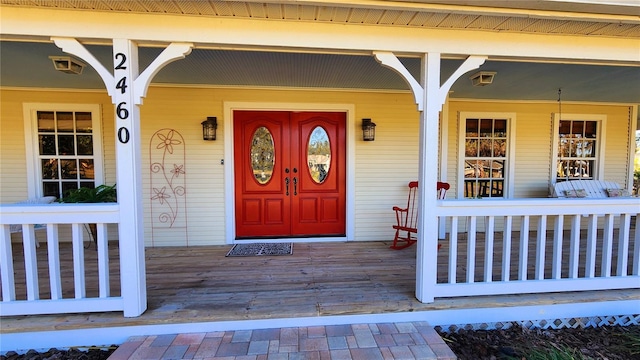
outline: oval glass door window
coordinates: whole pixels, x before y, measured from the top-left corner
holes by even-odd
[[[322,127],[318,126],[311,133],[307,150],[307,161],[311,178],[317,183],[323,183],[325,180],[330,169],[331,161],[331,152],[329,138],[327,132]]]
[[[266,127],[259,127],[255,132],[252,138],[250,155],[253,174],[257,182],[261,184],[266,184],[271,179],[275,163],[275,149],[272,135]]]

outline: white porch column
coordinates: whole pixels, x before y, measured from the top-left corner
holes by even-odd
[[[128,39],[113,39],[113,75],[107,70],[77,40],[68,38],[54,38],[54,43],[65,51],[81,58],[94,67],[102,79],[115,106],[116,162],[118,200],[120,215],[119,226],[120,276],[124,315],[126,317],[135,317],[140,315],[147,309],[143,216],[140,129],[140,106],[153,76],[168,63],[184,57],[191,52],[192,44],[186,43],[171,43],[138,77],[138,49],[136,43]]]
[[[469,56],[461,66],[440,87],[440,70],[441,58],[440,53],[427,53],[423,54],[420,83],[415,79],[392,52],[374,52],[375,57],[381,64],[394,70],[406,80],[412,90],[420,114],[419,155],[418,197],[420,210],[418,220],[416,272],[416,298],[423,303],[433,302],[435,297],[435,288],[437,277],[438,214],[436,206],[438,174],[437,170],[439,162],[438,125],[439,113],[446,100],[449,91],[454,82],[467,72],[478,67],[484,63],[486,56]],[[442,139],[442,146],[446,146],[446,139]]]

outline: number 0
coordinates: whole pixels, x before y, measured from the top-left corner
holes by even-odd
[[[129,142],[130,138],[129,130],[128,129],[124,127],[120,127],[118,130],[118,140],[123,144],[125,144]]]

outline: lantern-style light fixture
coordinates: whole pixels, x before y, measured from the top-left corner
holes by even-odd
[[[207,117],[207,120],[204,121],[200,124],[202,124],[203,132],[203,140],[211,141],[216,140],[217,124],[217,117]]]
[[[371,121],[371,119],[362,119],[362,123],[363,139],[365,141],[374,141],[375,139],[375,130],[376,124]]]

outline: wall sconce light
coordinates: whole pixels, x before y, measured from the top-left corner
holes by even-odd
[[[56,70],[69,74],[81,74],[85,65],[85,64],[68,56],[49,56],[53,63]]]
[[[496,72],[482,71],[480,71],[470,76],[470,80],[471,80],[473,86],[484,86],[488,85],[492,83],[495,75],[496,75]]]
[[[217,118],[215,117],[207,117],[207,120],[206,120],[201,123],[203,128],[203,140],[211,141],[216,140],[217,124]]]
[[[362,119],[363,140],[366,141],[374,141],[375,139],[375,130],[376,124],[371,121],[371,119]]]

